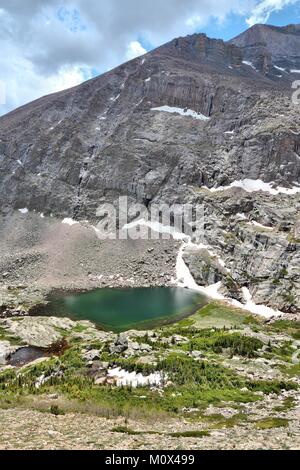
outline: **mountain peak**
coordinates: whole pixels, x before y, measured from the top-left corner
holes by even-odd
[[[220,39],[215,39],[209,38],[205,33],[197,33],[195,34],[176,38],[152,52],[156,55],[169,55],[182,58],[186,60],[192,60],[198,62],[211,62],[213,61],[220,64],[233,65],[239,65],[242,61],[242,54],[238,47],[231,43],[227,43]]]
[[[247,30],[228,42],[242,48],[250,47],[259,44],[265,46],[272,56],[288,55],[289,56],[299,56],[300,44],[300,24],[292,24],[282,27],[264,24],[255,24]]]

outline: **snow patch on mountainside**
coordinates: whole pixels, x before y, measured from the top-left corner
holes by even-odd
[[[153,111],[160,111],[165,112],[178,114],[187,117],[191,117],[195,119],[206,121],[210,120],[210,118],[202,114],[190,109],[166,106],[167,105],[159,107],[153,108],[150,109]]]
[[[215,188],[211,188],[203,187],[207,189],[212,192],[216,192],[225,191],[232,188],[240,188],[248,192],[256,192],[260,191],[267,192],[272,195],[284,194],[288,195],[292,195],[300,193],[300,188],[298,187],[287,188],[278,186],[273,188],[274,183],[266,183],[261,180],[243,179],[245,180],[240,180],[232,182],[229,186],[223,186]]]
[[[256,69],[252,62],[248,61],[243,61],[242,63],[245,65],[249,66],[256,71]]]
[[[275,68],[280,71],[284,72],[286,70],[284,68],[274,65]]]
[[[255,221],[251,221],[247,223],[250,225],[255,226],[262,229],[272,231],[274,230],[274,228],[269,226],[265,226]]]
[[[63,218],[62,224],[65,224],[71,226],[78,224],[79,222],[76,221],[70,218],[65,218],[64,220]]]
[[[281,316],[282,312],[273,309],[264,305],[258,305],[253,301],[252,296],[248,288],[244,287],[243,286],[242,291],[244,299],[246,302],[246,304],[243,304],[235,300],[231,301],[232,305],[248,311],[254,314],[255,314],[268,318],[275,316]]]
[[[236,217],[242,220],[248,220],[247,216],[243,213],[238,213],[237,212]]]

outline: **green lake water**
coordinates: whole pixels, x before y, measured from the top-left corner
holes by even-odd
[[[192,314],[207,303],[206,297],[201,295],[197,292],[181,288],[165,288],[100,289],[90,292],[71,294],[54,294],[49,297],[49,303],[46,310],[47,315],[53,315],[63,317],[69,317],[75,320],[90,320],[103,329],[110,330],[118,332],[130,329],[137,329],[152,328],[161,325],[177,321]]]

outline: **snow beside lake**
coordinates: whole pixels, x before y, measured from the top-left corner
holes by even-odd
[[[191,117],[195,119],[206,121],[210,120],[210,118],[202,114],[190,109],[186,109],[175,107],[166,106],[163,106],[154,108],[150,109],[153,111],[158,111],[172,113],[178,114],[187,117]]]
[[[213,253],[210,246],[202,244],[194,244],[190,236],[178,231],[173,227],[164,225],[157,222],[148,221],[141,219],[123,226],[123,230],[129,230],[138,226],[144,226],[149,228],[155,232],[162,234],[169,234],[176,240],[180,240],[183,242],[179,250],[176,263],[176,278],[175,283],[180,287],[191,289],[197,291],[202,294],[222,301],[225,298],[217,292],[221,286],[221,283],[206,287],[202,286],[198,286],[184,260],[184,252],[186,248],[192,249],[196,251],[202,249],[206,249],[211,256],[217,259],[220,265],[228,272],[230,271],[225,266],[225,262]]]
[[[184,260],[184,253],[189,244],[183,243],[179,251],[176,264],[176,271],[177,283],[178,287],[187,288],[196,291],[213,299],[218,300],[224,300],[224,296],[218,292],[221,287],[221,282],[207,287],[198,285],[192,275],[189,269]],[[197,249],[201,248],[200,244]]]
[[[232,300],[231,303],[232,305],[258,315],[268,318],[275,316],[281,316],[282,312],[278,310],[275,310],[271,308],[264,305],[259,305],[255,304],[252,298],[252,296],[248,288],[244,287],[243,286],[242,291],[244,299],[246,302],[246,304],[243,304],[235,300]]]
[[[177,255],[176,268],[176,280],[173,281],[178,287],[187,288],[198,292],[212,299],[224,301],[231,305],[261,316],[268,318],[282,315],[282,312],[263,305],[257,305],[253,302],[251,294],[247,288],[242,288],[242,292],[246,303],[244,304],[234,299],[226,297],[218,291],[222,288],[222,281],[209,286],[199,286],[196,282],[184,260],[184,253],[186,248],[197,250],[202,249],[206,249],[212,257],[215,257],[228,273],[230,270],[226,269],[224,261],[213,253],[210,246],[202,244],[197,244],[193,243],[191,237],[181,232],[176,231],[174,227],[166,226],[160,223],[148,221],[141,219],[125,225],[124,225],[122,230],[133,228],[139,226],[145,226],[160,233],[170,233],[175,240],[181,240],[182,244]],[[236,214],[243,219],[247,219],[244,214]],[[262,224],[255,223],[260,226]],[[268,229],[272,229],[270,226]]]

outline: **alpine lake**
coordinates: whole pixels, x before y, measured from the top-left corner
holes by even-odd
[[[193,314],[207,303],[207,298],[195,291],[176,287],[154,287],[152,288],[131,288],[121,289],[111,288],[99,289],[89,292],[74,293],[56,292],[49,295],[47,306],[39,314],[50,316],[68,317],[76,321],[89,320],[104,330],[118,332],[134,329],[145,329],[154,328],[166,324],[174,323]]]

